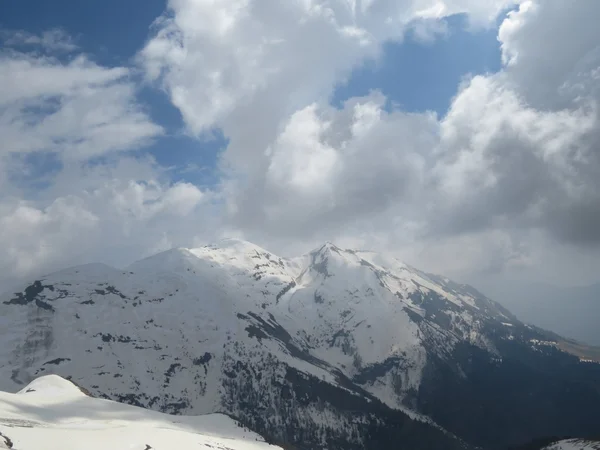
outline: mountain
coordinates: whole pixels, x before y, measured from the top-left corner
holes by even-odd
[[[483,289],[508,308],[521,320],[552,331],[590,345],[600,345],[600,328],[597,323],[597,319],[600,315],[600,283],[584,286],[561,287],[550,284],[518,282],[508,283],[485,283]]]
[[[0,393],[0,449],[29,450],[107,450],[161,450],[203,448],[227,450],[282,450],[264,442],[260,436],[240,426],[234,421],[224,415],[211,415],[199,417],[172,416],[96,398],[89,397],[73,384],[57,376],[45,376],[37,379],[17,394]]]
[[[396,449],[399,443],[411,449],[505,448],[547,435],[588,436],[597,431],[597,419],[600,415],[600,364],[588,363],[560,349],[561,337],[518,321],[510,312],[469,286],[420,271],[384,255],[364,251],[344,250],[329,243],[301,257],[285,259],[245,241],[227,240],[198,249],[174,249],[135,263],[123,271],[96,264],[61,271],[31,282],[19,292],[0,296],[0,389],[16,391],[39,375],[53,373],[68,377],[96,395],[165,412],[193,415],[218,412],[230,415],[271,441],[289,448]]]

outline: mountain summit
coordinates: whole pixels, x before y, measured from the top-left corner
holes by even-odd
[[[218,412],[231,415],[272,442],[300,448],[395,449],[400,442],[410,449],[503,448],[545,435],[574,435],[584,437],[596,431],[600,408],[600,365],[580,362],[579,358],[561,351],[559,337],[519,322],[512,314],[471,287],[419,271],[395,259],[372,252],[342,249],[330,243],[296,258],[282,258],[246,241],[230,239],[200,248],[170,250],[136,262],[124,270],[89,264],[48,275],[0,298],[0,390],[16,391],[40,375],[54,373],[73,380],[96,395],[170,413],[200,414]]]

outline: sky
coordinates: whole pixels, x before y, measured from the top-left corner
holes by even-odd
[[[346,247],[389,252],[417,267],[478,285],[527,280],[565,285],[600,282],[600,119],[600,30],[593,19],[600,15],[600,3],[589,0],[377,0],[106,0],[102,2],[22,0],[0,2],[0,283],[6,284],[81,263],[102,262],[119,267],[168,248],[199,246],[228,236],[246,239],[284,256],[303,253],[329,240]]]

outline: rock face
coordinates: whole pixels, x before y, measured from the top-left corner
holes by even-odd
[[[70,378],[94,394],[165,412],[185,414],[225,412],[275,442],[296,448],[395,449],[401,443],[409,449],[482,447],[502,448],[550,434],[586,436],[596,431],[600,412],[600,364],[584,363],[559,349],[560,337],[519,322],[511,313],[470,287],[419,271],[394,259],[370,252],[343,250],[329,243],[306,255],[286,260],[245,241],[228,240],[203,248],[173,250],[142,260],[122,271],[98,264],[76,267],[34,281],[21,292],[0,296],[0,389],[16,391],[37,376],[53,373]]]

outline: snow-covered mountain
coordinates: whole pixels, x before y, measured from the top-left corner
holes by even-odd
[[[106,400],[89,397],[72,383],[54,375],[38,378],[16,394],[0,393],[0,449],[27,450],[185,450],[200,449],[239,450],[282,450],[265,442],[260,436],[242,427],[227,416],[217,414],[197,417],[172,416]]]
[[[284,259],[245,241],[227,240],[197,249],[174,249],[137,262],[123,271],[100,265],[86,265],[54,273],[0,299],[0,389],[16,391],[39,375],[54,373],[70,378],[97,395],[170,413],[201,414],[215,412],[227,413],[274,442],[304,448],[393,448],[401,441],[409,448],[459,448],[470,445],[490,446],[516,443],[547,434],[584,436],[595,429],[600,412],[600,365],[586,363],[557,349],[560,338],[523,324],[505,309],[468,286],[421,272],[383,254],[341,249],[329,243],[299,258]]]

